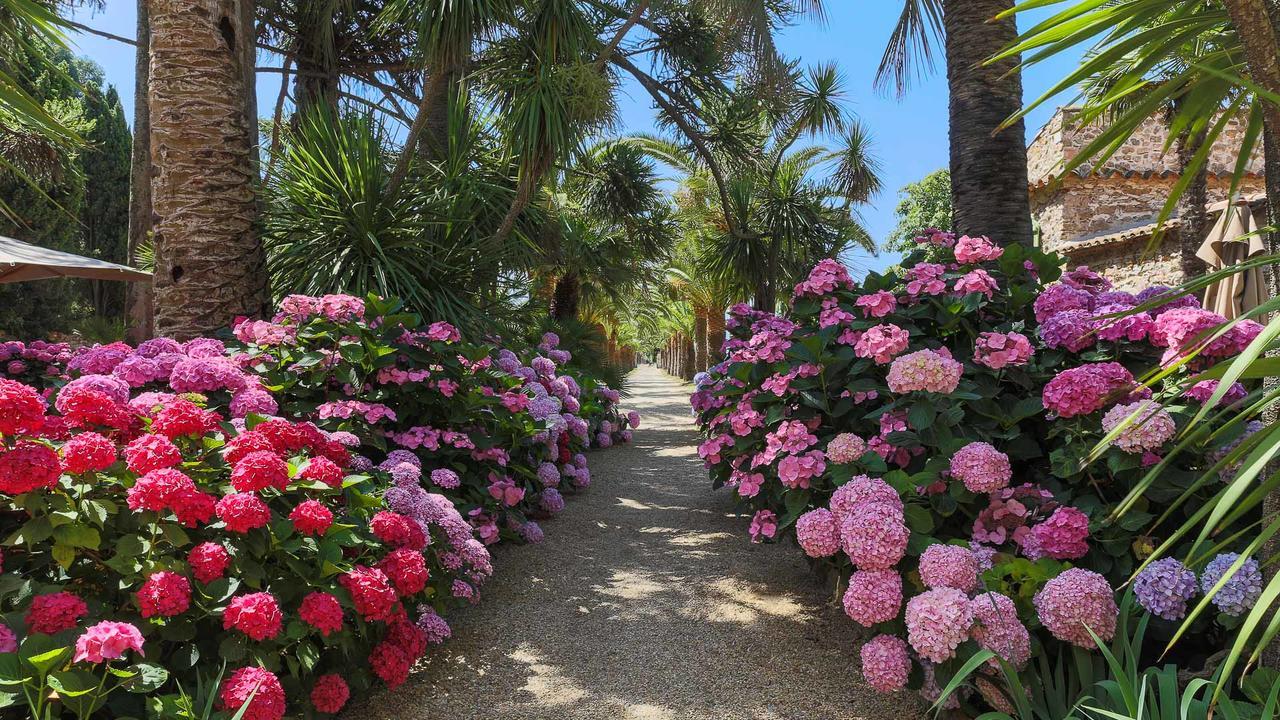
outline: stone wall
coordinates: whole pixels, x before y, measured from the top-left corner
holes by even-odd
[[[1165,231],[1163,242],[1157,247],[1149,247],[1150,237],[1126,242],[1118,242],[1098,247],[1066,251],[1071,266],[1085,265],[1102,274],[1113,283],[1116,289],[1135,293],[1154,284],[1173,286],[1182,283],[1182,276],[1179,253],[1179,236],[1176,227]]]
[[[1031,185],[1042,184],[1058,174],[1063,163],[1075,156],[1102,132],[1104,126],[1096,123],[1080,127],[1075,119],[1079,112],[1078,108],[1060,108],[1033,139],[1028,149],[1028,174]],[[1081,175],[1093,172],[1103,175],[1114,174],[1178,174],[1179,168],[1176,150],[1172,145],[1166,152],[1167,128],[1162,119],[1155,117],[1147,120],[1103,165],[1095,167],[1092,162],[1083,165],[1074,172]],[[1229,176],[1233,174],[1245,131],[1243,118],[1232,118],[1214,143],[1209,158],[1209,173]],[[1253,174],[1262,173],[1262,156],[1260,142],[1252,154],[1247,171]]]

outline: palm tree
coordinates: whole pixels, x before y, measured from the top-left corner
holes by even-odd
[[[1002,244],[1032,244],[1032,228],[1027,183],[1025,130],[1021,117],[1006,123],[1022,107],[1022,84],[1016,56],[992,63],[987,60],[1011,44],[1017,36],[1016,21],[1009,13],[1015,0],[904,0],[903,11],[886,49],[877,74],[877,84],[883,87],[892,84],[901,95],[919,69],[931,65],[934,44],[941,38],[944,43],[949,99],[950,168],[955,232],[988,236]]]
[[[150,5],[150,43],[149,106],[151,125],[151,151],[156,171],[152,184],[156,265],[154,281],[157,332],[183,339],[216,332],[238,315],[259,315],[267,310],[267,283],[262,246],[256,231],[256,111],[253,102],[254,19],[250,0],[216,3],[187,0],[154,0]]]
[[[684,175],[683,216],[707,234],[699,271],[738,284],[741,296],[752,296],[758,309],[775,310],[780,288],[795,282],[820,258],[837,256],[854,244],[874,253],[875,244],[851,212],[852,206],[865,202],[880,188],[878,162],[871,156],[869,134],[843,110],[840,77],[832,65],[813,68],[803,75],[790,70],[788,86],[780,93],[775,85],[759,94],[747,83],[711,98],[704,106],[714,161],[731,171],[726,177],[729,212],[721,212],[709,188],[721,185],[699,156],[673,143],[646,137],[636,140]],[[804,139],[833,138],[838,144],[833,148],[817,145],[797,146]],[[738,218],[735,227],[723,221],[726,215]]]

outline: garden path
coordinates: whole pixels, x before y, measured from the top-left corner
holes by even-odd
[[[593,486],[570,500],[565,513],[545,526],[547,539],[539,545],[500,547],[481,604],[452,616],[454,634],[397,692],[380,694],[345,715],[360,720],[476,719],[495,720],[906,720],[923,714],[908,698],[878,695],[863,683],[858,670],[856,626],[847,619],[792,545],[752,545],[745,535],[746,522],[725,491],[713,493],[695,449],[697,438],[688,408],[689,387],[647,365],[631,374],[627,407],[639,410],[644,418],[634,444],[592,454]]]

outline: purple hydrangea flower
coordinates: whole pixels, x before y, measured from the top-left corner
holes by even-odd
[[[1166,620],[1180,620],[1186,615],[1188,602],[1196,593],[1196,579],[1194,573],[1189,570],[1179,561],[1173,558],[1164,558],[1151,563],[1139,573],[1134,585],[1135,594],[1139,603],[1150,613]]]
[[[1262,576],[1259,564],[1255,558],[1248,558],[1212,598],[1212,602],[1224,613],[1234,616],[1242,615],[1251,609],[1262,593]],[[1207,595],[1240,557],[1238,553],[1224,553],[1218,555],[1205,566],[1201,576],[1201,589]]]

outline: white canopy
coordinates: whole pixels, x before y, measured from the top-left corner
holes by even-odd
[[[141,281],[151,279],[151,274],[126,266],[33,245],[0,235],[0,283],[8,283],[64,277],[72,277],[107,280]]]

